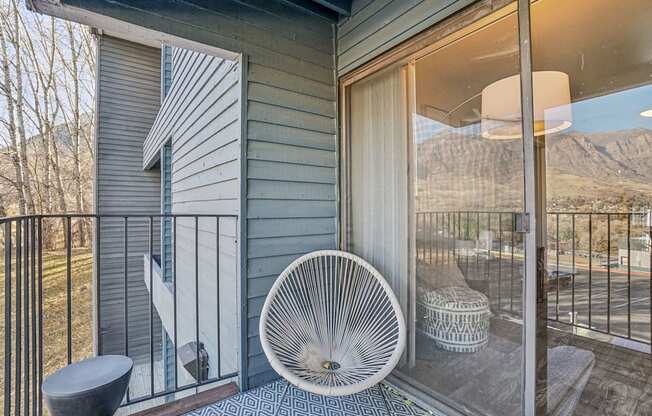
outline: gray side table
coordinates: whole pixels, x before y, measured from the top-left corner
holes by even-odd
[[[42,386],[43,397],[52,416],[113,416],[120,405],[129,383],[133,366],[133,362],[129,357],[110,355],[88,359],[74,363],[63,368],[46,378]]]

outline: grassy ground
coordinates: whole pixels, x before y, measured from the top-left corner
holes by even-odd
[[[66,288],[66,257],[64,251],[43,252],[43,315],[44,377],[67,363],[67,328],[66,321],[67,311]],[[90,249],[74,249],[71,264],[72,288],[72,341],[73,361],[91,356],[93,351],[92,344],[92,254]],[[0,340],[0,388],[4,388],[4,345],[5,323],[4,318],[0,320],[0,332],[2,336]],[[13,311],[12,338],[12,349],[15,349],[15,274],[12,280],[12,307]],[[0,261],[0,301],[4,312],[4,262]],[[15,353],[12,358],[12,386],[15,386]],[[0,410],[4,398],[0,395]]]

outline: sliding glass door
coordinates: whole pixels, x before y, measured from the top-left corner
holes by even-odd
[[[394,289],[408,318],[408,348],[392,379],[423,400],[452,414],[504,416],[621,414],[635,416],[652,414],[652,185],[652,8],[646,0],[523,0],[516,1],[481,1],[438,29],[434,28],[343,81],[341,215],[343,247],[360,255],[378,267]]]
[[[414,381],[443,401],[468,413],[498,416],[521,415],[523,364],[521,307],[524,251],[522,234],[515,232],[514,220],[524,209],[524,171],[520,116],[520,89],[517,15],[511,13],[413,62],[414,98],[410,113],[412,126],[411,144],[414,169],[411,218],[414,224],[410,259],[414,263],[413,286],[415,292],[414,359],[399,369],[405,379]]]
[[[580,416],[614,414],[635,416],[652,414],[651,305],[652,258],[650,254],[652,222],[652,5],[649,0],[626,0],[618,2],[607,0],[539,0],[531,4],[533,84],[535,119],[540,102],[553,96],[559,104],[547,113],[555,112],[556,129],[550,121],[535,128],[537,143],[546,150],[535,166],[542,179],[541,195],[546,225],[542,231],[542,240],[547,248],[545,266],[547,278],[540,292],[539,349],[546,352],[539,359],[539,414],[553,415],[564,414]],[[539,73],[566,80],[555,87],[541,79]]]
[[[392,285],[408,318],[409,340],[406,354],[395,375],[428,398],[464,413],[501,416],[523,415],[523,326],[524,238],[516,224],[524,210],[524,172],[520,98],[518,18],[514,4],[485,19],[466,33],[351,83],[346,90],[347,131],[343,153],[345,160],[345,247],[373,263]]]

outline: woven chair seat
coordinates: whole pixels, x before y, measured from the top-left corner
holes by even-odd
[[[263,349],[274,370],[295,386],[312,393],[335,396],[354,394],[377,384],[389,374],[398,362],[405,346],[406,328],[400,305],[386,281],[369,263],[354,255],[340,251],[326,250],[308,254],[291,263],[275,282],[264,304],[260,321],[260,336]]]

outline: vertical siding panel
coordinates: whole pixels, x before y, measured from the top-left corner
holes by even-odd
[[[98,39],[98,123],[96,173],[96,210],[98,214],[154,214],[160,211],[160,177],[157,171],[142,171],[141,153],[144,140],[155,119],[160,103],[160,51],[157,49],[101,35]],[[101,258],[99,274],[101,313],[102,319],[100,323],[103,349],[104,354],[124,354],[124,283],[123,230],[122,219],[107,219],[102,220],[100,251],[97,257]],[[149,360],[149,297],[143,278],[143,254],[148,252],[147,220],[133,220],[130,225],[129,236],[128,278],[129,284],[129,353],[138,363]],[[160,351],[161,339],[155,338],[156,351]],[[155,315],[155,333],[160,327],[160,322]],[[158,244],[158,234],[155,230],[155,244]]]
[[[170,89],[172,81],[172,47],[169,45],[162,45],[161,48],[161,103],[165,99]]]

